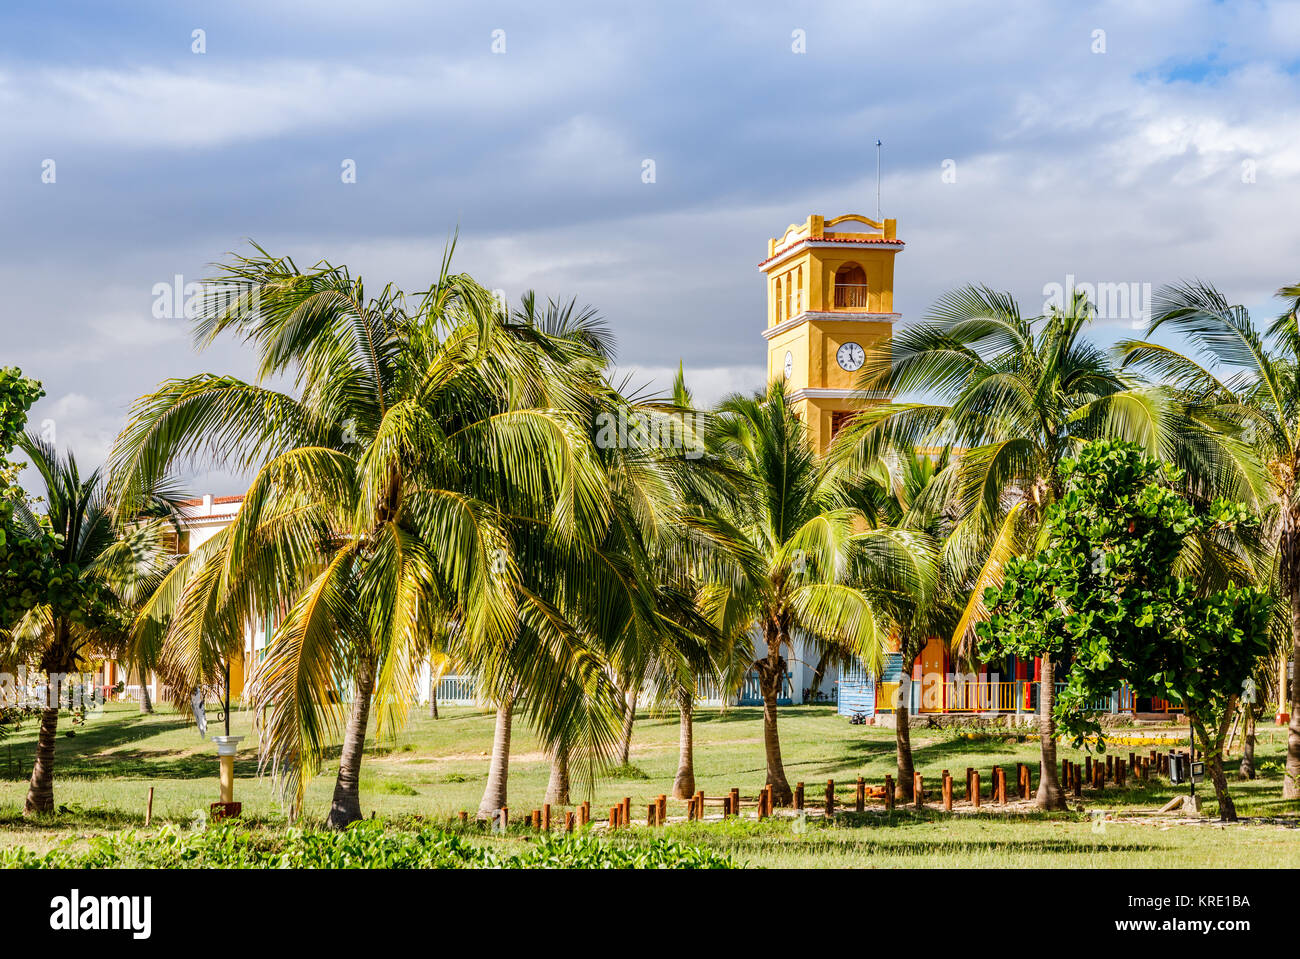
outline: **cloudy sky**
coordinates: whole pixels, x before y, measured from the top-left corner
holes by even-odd
[[[1202,276],[1261,315],[1272,315],[1271,292],[1300,278],[1300,4],[1259,2],[969,3],[610,3],[228,2],[95,2],[6,5],[0,15],[0,360],[44,381],[48,395],[33,413],[87,461],[101,460],[132,400],[164,378],[205,370],[249,374],[252,362],[234,343],[194,353],[184,320],[155,317],[155,285],[203,279],[213,262],[252,239],[305,265],[323,257],[412,290],[429,284],[449,235],[459,227],[457,266],[513,298],[526,289],[594,304],[618,332],[620,365],[648,382],[682,362],[704,400],[762,382],[764,287],[756,268],[769,238],[810,213],[875,212],[875,139],[883,140],[883,208],[909,246],[897,261],[896,308],[913,320],[944,290],[972,280],[1011,290],[1035,313],[1048,283],[1152,283]],[[195,476],[196,491],[236,492],[233,477]],[[1114,317],[1096,332],[1103,342],[1128,333],[1132,318]]]

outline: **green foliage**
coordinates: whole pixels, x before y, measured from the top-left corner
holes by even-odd
[[[7,458],[24,427],[28,410],[44,393],[38,382],[22,376],[20,369],[0,367],[0,630],[12,626],[26,611],[44,603],[76,604],[69,594],[69,581],[52,569],[52,556],[60,544],[49,529],[42,524],[22,521],[30,517],[22,491],[14,482],[17,469]]]
[[[580,868],[603,869],[650,868],[732,868],[733,862],[725,855],[659,837],[637,842],[609,842],[588,834],[543,836],[516,855],[502,855],[451,832],[429,826],[414,831],[390,830],[382,820],[365,820],[341,831],[289,829],[279,833],[250,829],[236,822],[219,823],[205,830],[185,830],[170,826],[153,833],[123,832],[91,839],[88,851],[57,849],[40,856],[20,847],[0,850],[0,868],[292,868],[329,869]]]
[[[651,778],[645,770],[631,763],[627,763],[612,768],[607,771],[605,775],[609,780],[647,780]]]
[[[1252,586],[1207,588],[1200,578],[1181,575],[1180,560],[1190,537],[1211,540],[1251,521],[1244,508],[1219,500],[1199,512],[1170,486],[1181,477],[1127,442],[1109,441],[1086,444],[1077,460],[1064,460],[1061,469],[1066,485],[1063,497],[1049,510],[1045,545],[1035,555],[1010,561],[1001,588],[987,590],[985,601],[993,613],[978,629],[980,655],[990,657],[1010,652],[1024,657],[1049,655],[1070,665],[1067,684],[1054,706],[1057,722],[1078,741],[1101,728],[1087,715],[1086,704],[1125,682],[1140,696],[1155,696],[1182,703],[1190,714],[1214,725],[1268,648],[1269,597]]]

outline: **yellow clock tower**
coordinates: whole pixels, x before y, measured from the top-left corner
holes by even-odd
[[[816,451],[824,453],[833,435],[861,401],[854,388],[857,371],[862,367],[868,346],[890,335],[895,318],[892,297],[895,254],[905,246],[896,236],[896,220],[886,219],[881,223],[853,213],[829,219],[811,214],[803,224],[792,224],[780,238],[769,239],[767,258],[759,266],[768,282],[768,317],[763,335],[768,342],[768,379],[785,377],[797,411],[808,426]]]

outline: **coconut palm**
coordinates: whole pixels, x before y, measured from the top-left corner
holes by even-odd
[[[881,591],[906,592],[921,589],[933,547],[926,535],[898,529],[867,529],[863,512],[853,504],[843,474],[816,456],[804,424],[796,414],[782,381],[777,380],[762,395],[729,397],[718,406],[708,431],[711,451],[736,471],[743,484],[736,495],[693,523],[700,531],[725,544],[737,560],[732,580],[716,579],[728,588],[727,603],[735,605],[735,622],[761,636],[765,650],[752,661],[764,702],[764,739],[768,782],[776,802],[787,806],[793,797],[784,772],[779,738],[777,704],[786,675],[788,658],[798,638],[815,652],[831,642],[848,649],[871,669],[878,669],[888,632],[882,608],[872,594]]]
[[[40,712],[36,757],[25,802],[25,814],[51,813],[54,809],[53,787],[61,689],[97,655],[111,655],[119,650],[132,607],[159,581],[170,562],[163,535],[170,528],[164,519],[141,520],[124,529],[114,524],[113,513],[99,470],[83,476],[72,453],[60,457],[52,445],[29,433],[18,443],[41,482],[40,498],[45,514],[39,518],[25,499],[16,500],[16,520],[33,536],[48,527],[60,538],[53,560],[58,574],[79,579],[89,603],[80,610],[59,610],[45,604],[31,608],[9,633],[4,661],[34,663],[46,676],[46,696]],[[154,495],[142,497],[149,504],[156,504]]]
[[[568,578],[555,557],[580,566],[586,544],[604,534],[611,513],[608,489],[587,430],[592,384],[598,384],[601,358],[582,337],[551,337],[536,327],[505,322],[488,293],[467,275],[450,273],[450,249],[437,280],[413,309],[391,284],[370,296],[361,278],[326,262],[306,271],[259,248],[221,268],[216,295],[195,326],[200,345],[231,333],[257,350],[258,381],[206,374],[167,382],[138,402],[113,452],[115,487],[126,510],[148,483],[181,463],[198,460],[256,474],[234,523],[183,559],[135,622],[134,644],[152,654],[178,691],[209,682],[219,663],[241,650],[245,625],[288,604],[265,657],[250,674],[251,706],[260,715],[261,758],[299,810],[307,780],[320,769],[326,747],[342,733],[342,752],[327,824],[339,828],[361,817],[358,781],[372,702],[378,735],[392,735],[405,721],[421,665],[434,652],[450,652],[503,708],[505,728],[519,707],[548,746],[567,735],[598,756],[610,751],[614,702],[602,661],[585,642],[589,634],[566,616]],[[599,595],[584,597],[588,614],[603,607]]]
[[[1219,421],[1230,440],[1244,444],[1263,466],[1264,483],[1258,497],[1241,499],[1256,508],[1268,502],[1266,532],[1274,545],[1275,579],[1288,608],[1291,662],[1300,662],[1300,383],[1300,284],[1281,288],[1276,295],[1286,303],[1282,314],[1265,330],[1259,329],[1243,306],[1231,304],[1213,285],[1192,281],[1162,288],[1155,299],[1152,320],[1143,340],[1128,340],[1118,345],[1124,363],[1163,378],[1203,416]],[[1300,799],[1300,683],[1292,682],[1284,798]],[[1151,340],[1154,333],[1166,327],[1181,333],[1192,348],[1185,354]]]
[[[938,451],[933,455],[907,447],[864,471],[849,486],[856,502],[873,526],[898,528],[926,533],[938,544],[951,532],[952,520],[948,510],[948,481],[953,463],[950,447]],[[928,571],[924,582],[929,589],[907,592],[884,592],[877,598],[890,624],[893,642],[904,664],[913,664],[930,637],[951,635],[964,606],[965,590],[958,570],[935,556],[936,567]],[[896,797],[913,799],[914,767],[910,736],[910,691],[905,674],[899,702],[894,704],[897,772]],[[829,459],[851,471],[855,455],[853,436],[842,432],[829,450]]]
[[[622,720],[617,761],[624,763],[629,738],[628,677],[644,675],[651,649],[673,637],[708,631],[708,623],[696,616],[688,600],[675,591],[668,576],[673,568],[673,544],[681,539],[682,487],[690,473],[679,448],[661,441],[673,431],[658,428],[666,415],[656,404],[625,397],[626,385],[617,388],[602,378],[613,347],[595,311],[553,301],[542,307],[527,293],[511,318],[512,325],[567,344],[590,355],[598,373],[588,384],[588,403],[584,414],[607,486],[610,508],[606,527],[575,537],[570,547],[559,548],[549,537],[539,536],[528,550],[538,566],[555,569],[559,605],[591,648],[608,662],[610,680],[619,679]],[[500,700],[489,776],[479,808],[480,818],[489,818],[506,803],[512,709],[519,698],[530,695],[528,688],[503,677],[507,695]],[[567,803],[572,770],[590,787],[597,758],[572,736],[564,732],[551,748],[552,774],[547,794],[551,803]],[[628,423],[641,423],[629,435]]]
[[[845,428],[843,462],[867,467],[892,451],[951,444],[963,450],[948,479],[954,523],[943,549],[944,561],[970,591],[952,636],[956,650],[969,653],[974,623],[985,618],[984,590],[999,584],[1006,561],[1031,549],[1038,539],[1048,506],[1061,495],[1060,461],[1089,439],[1114,437],[1139,443],[1151,454],[1184,469],[1190,487],[1242,498],[1254,479],[1251,464],[1240,445],[1225,439],[1215,423],[1167,390],[1125,377],[1085,335],[1096,312],[1082,295],[1062,307],[1050,306],[1042,316],[1025,317],[1012,295],[972,285],[941,296],[924,322],[905,328],[868,351],[857,385],[870,396],[923,393],[925,401],[887,403],[867,408]],[[1042,756],[1038,804],[1046,808],[1064,807],[1056,772],[1053,704],[1055,663],[1042,662],[1039,727]]]

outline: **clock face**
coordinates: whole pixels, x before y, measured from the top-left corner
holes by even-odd
[[[865,353],[862,347],[855,342],[845,342],[838,350],[836,356],[839,366],[846,371],[853,372],[861,368],[865,360]]]
[[[792,352],[788,351],[786,352],[784,360],[784,374],[787,379],[791,378],[793,370],[793,357]]]

